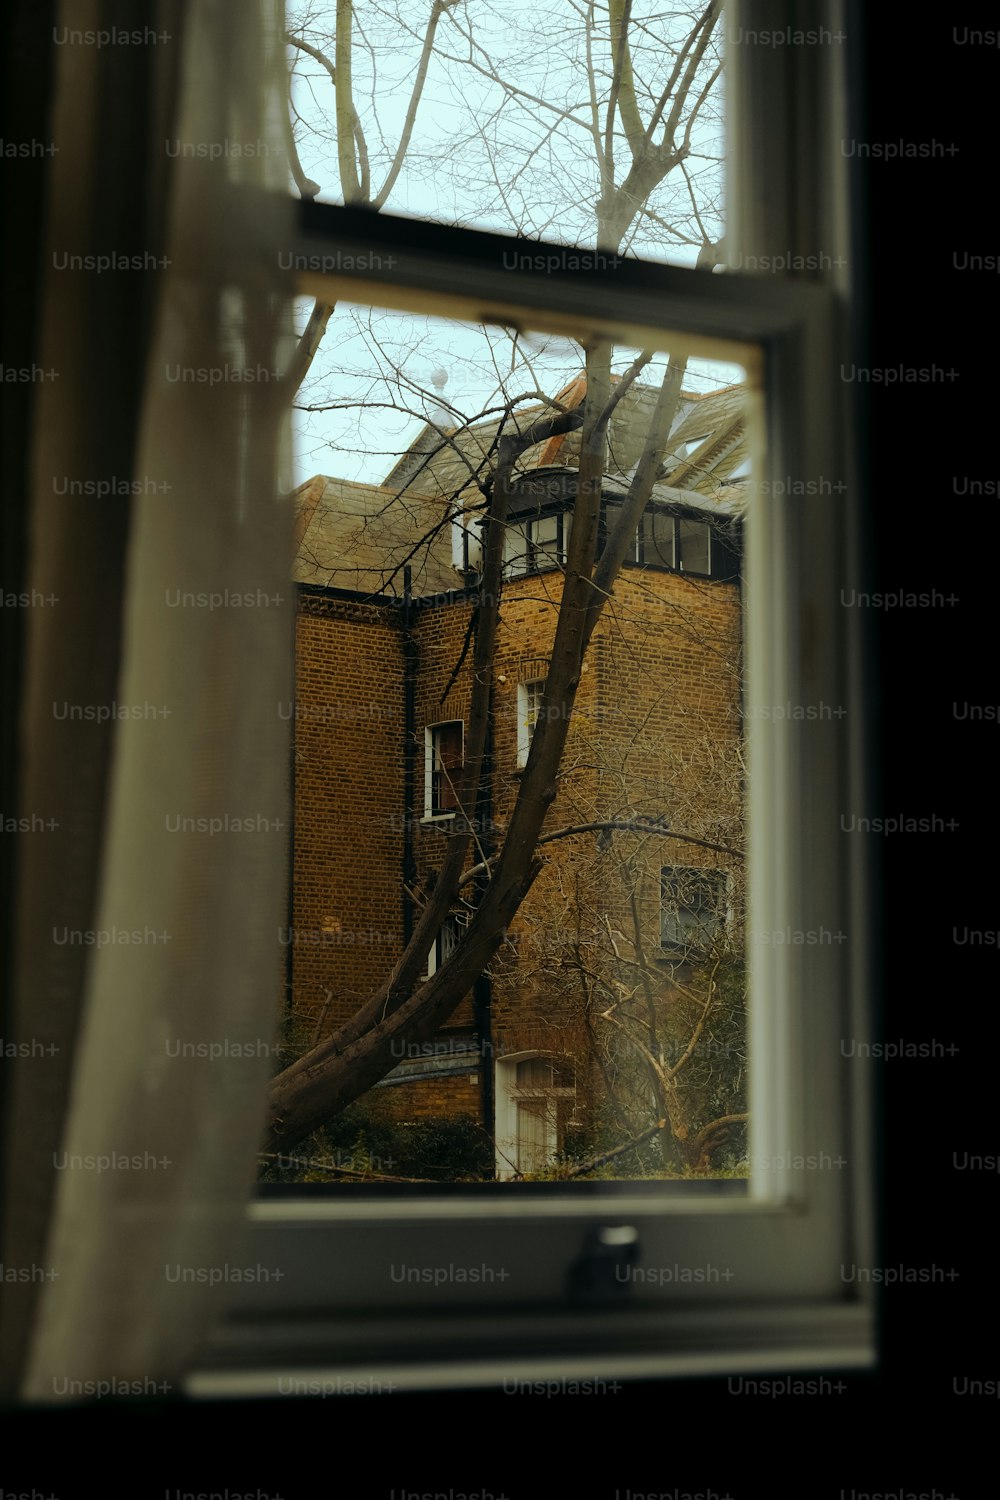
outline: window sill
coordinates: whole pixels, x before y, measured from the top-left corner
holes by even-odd
[[[699,1309],[642,1307],[464,1315],[456,1322],[442,1315],[436,1326],[434,1357],[427,1358],[427,1324],[420,1318],[398,1317],[372,1322],[301,1314],[253,1325],[232,1323],[220,1332],[201,1363],[184,1381],[185,1395],[195,1399],[254,1398],[295,1395],[388,1394],[408,1390],[499,1387],[529,1391],[540,1382],[556,1382],[565,1390],[572,1381],[611,1382],[698,1376],[734,1379],[772,1374],[766,1392],[838,1392],[847,1384],[836,1375],[803,1380],[801,1372],[863,1370],[876,1363],[867,1303],[810,1301],[790,1306],[737,1305]],[[370,1356],[372,1334],[381,1353]]]

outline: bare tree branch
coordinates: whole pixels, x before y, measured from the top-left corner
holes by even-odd
[[[660,1119],[639,1135],[628,1141],[582,1163],[577,1164],[566,1172],[566,1177],[571,1179],[582,1176],[615,1159],[636,1149],[666,1127],[667,1119]]]
[[[744,857],[743,852],[733,847],[674,831],[667,825],[662,826],[652,821],[630,819],[626,820],[597,820],[573,825],[541,835],[536,842],[536,847],[542,847],[553,842],[590,833],[636,832],[657,835],[740,859]],[[495,857],[485,865],[477,865],[464,874],[461,881],[463,885],[488,874],[499,856]]]

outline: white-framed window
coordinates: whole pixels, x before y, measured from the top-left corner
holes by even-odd
[[[496,1171],[499,1181],[546,1172],[565,1146],[565,1127],[577,1095],[576,1084],[571,1065],[564,1060],[547,1054],[522,1052],[498,1058],[496,1072]]]
[[[461,938],[463,926],[467,925],[468,915],[463,919],[456,913],[452,913],[445,920],[429,952],[425,974],[429,977],[436,972],[452,954]]]
[[[676,535],[677,519],[674,515],[653,509],[646,514],[640,527],[638,541],[640,562],[671,569],[677,567]]]
[[[854,431],[838,365],[848,345],[848,277],[839,270],[810,284],[782,273],[708,275],[685,270],[621,266],[601,283],[528,269],[500,278],[480,237],[422,225],[416,248],[411,225],[314,206],[303,222],[299,251],[313,265],[336,245],[344,268],[391,252],[393,272],[375,282],[347,269],[308,281],[330,296],[368,294],[396,307],[428,306],[520,328],[530,317],[580,334],[634,329],[637,346],[651,329],[741,351],[754,370],[767,434],[754,459],[755,503],[746,528],[745,572],[750,844],[748,891],[753,931],[849,931],[845,945],[754,943],[750,946],[751,1080],[750,1174],[747,1195],[660,1194],[617,1185],[606,1196],[560,1183],[542,1193],[485,1202],[456,1192],[418,1199],[259,1200],[248,1212],[253,1259],[288,1268],[282,1282],[235,1288],[230,1319],[192,1390],[266,1392],[277,1386],[265,1328],[275,1327],[273,1351],[293,1345],[330,1373],[392,1361],[400,1384],[490,1383],[511,1372],[581,1369],[630,1375],[863,1366],[874,1360],[873,1312],[862,1287],[844,1288],[841,1265],[871,1258],[872,1186],[868,1100],[839,1054],[842,1036],[866,1037],[870,1024],[867,855],[840,833],[840,811],[867,803],[866,722],[858,612],[840,607],[840,587],[856,577],[863,498],[853,469]],[[846,107],[842,63],[832,47],[792,58],[777,48],[733,46],[726,94],[733,130],[733,244],[762,264],[823,253],[832,266],[849,243],[842,141]],[[708,1266],[707,1279],[645,1281],[596,1325],[567,1299],[566,1277],[597,1230],[633,1236],[645,1267]],[[771,23],[841,29],[840,6],[820,3],[787,8]],[[843,719],[807,721],[752,710],[815,701],[844,706]],[[504,1273],[486,1283],[435,1282],[435,1267],[487,1262]],[[824,481],[807,504],[766,484],[769,475]],[[388,1273],[401,1243],[425,1276],[396,1286]],[[477,1315],[441,1339],[443,1302]],[[241,1331],[253,1319],[262,1331],[250,1352]],[[738,33],[742,6],[732,4],[729,29]],[[493,1357],[481,1355],[487,1329]]]
[[[507,524],[504,542],[505,574],[508,579],[515,578],[564,565],[572,521],[571,515],[565,511],[534,516],[515,518]]]
[[[645,564],[705,577],[713,575],[713,529],[710,524],[687,517],[669,514],[653,509],[646,515],[641,529],[642,547],[641,559]]]
[[[684,573],[697,578],[709,578],[732,582],[738,580],[740,543],[737,526],[730,520],[710,521],[652,504],[640,522],[629,560],[644,567]]]
[[[427,726],[425,730],[425,819],[453,817],[459,808],[457,793],[457,780],[463,764],[464,750],[464,721],[455,720]]]
[[[681,866],[666,866],[661,868],[660,922],[660,949],[665,956],[693,960],[707,953],[724,928],[726,917],[726,877],[724,872],[703,867]]]
[[[545,686],[545,679],[536,679],[517,684],[517,767],[522,768],[526,765],[532,738],[541,708]]]

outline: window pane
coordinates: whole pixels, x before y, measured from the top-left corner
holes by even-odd
[[[710,572],[710,530],[707,524],[686,520],[682,518],[679,522],[679,565],[683,571],[707,576]]]
[[[725,878],[722,872],[691,867],[675,867],[662,870],[661,946],[666,953],[684,960],[693,960],[708,953],[724,934],[725,914],[724,900]]]
[[[508,523],[505,534],[504,545],[505,569],[507,576],[517,576],[529,570],[531,563],[529,536],[527,524]]]
[[[651,338],[648,351],[529,330],[470,325],[338,304],[314,377],[327,409],[303,415],[299,462],[307,470],[317,450],[338,474],[307,473],[298,494],[296,800],[293,894],[296,931],[339,922],[345,941],[293,948],[289,956],[289,1055],[297,1058],[338,1035],[409,962],[407,945],[429,906],[436,922],[433,954],[421,953],[406,993],[441,1018],[432,1037],[421,1031],[414,1060],[404,1034],[370,1086],[335,1107],[306,1150],[322,1160],[364,1138],[402,1180],[508,1181],[536,1174],[556,1182],[746,1175],[746,996],[742,935],[743,801],[740,522],[747,486],[682,466],[686,427],[718,428],[730,449],[749,423],[744,367],[690,358],[679,372]],[[565,548],[583,502],[604,513],[586,521],[604,554],[573,575]],[[578,491],[585,422],[603,431],[603,404],[611,408],[598,482]],[[700,576],[710,526],[725,526],[737,565],[726,579]],[[579,631],[593,599],[601,600],[576,674],[553,652],[557,631]],[[488,913],[506,878],[523,880],[528,894],[502,921]],[[528,782],[525,767],[537,723],[540,775],[557,790],[553,801]],[[377,953],[345,940],[363,912],[380,934]],[[540,810],[531,839],[507,838],[533,797]],[[637,508],[646,561],[636,565],[635,488],[639,469],[651,476]],[[457,524],[481,540],[455,561],[450,538]],[[597,578],[619,537],[625,546],[607,587]],[[496,630],[488,661],[476,663],[480,630]],[[434,984],[456,986],[439,1010]],[[539,870],[509,864],[536,851]],[[486,586],[494,550],[501,578]],[[425,788],[418,801],[423,735]]]
[[[638,0],[624,10],[623,30],[614,30],[608,4],[539,8],[522,0],[501,4],[415,8],[356,0],[350,8],[353,31],[340,42],[350,67],[339,69],[334,0],[296,1],[287,7],[293,72],[292,123],[299,158],[295,192],[324,201],[363,204],[400,214],[602,250],[611,266],[620,252],[687,265],[716,263],[724,231],[723,19],[702,7],[666,9]],[[350,141],[339,139],[338,108],[350,125]],[[684,154],[664,149],[668,120],[673,142]]]
[[[645,562],[649,565],[670,568],[675,568],[675,517],[671,514],[654,511],[647,515],[645,526]]]
[[[446,921],[441,931],[438,941],[439,962],[443,963],[447,961],[455,950],[459,940],[459,928],[455,917],[450,917]]]
[[[539,518],[532,523],[533,543],[533,561],[536,568],[557,566],[561,561],[558,545],[558,530],[559,518],[554,515]]]
[[[522,766],[526,763],[535,726],[541,707],[544,690],[544,680],[536,680],[519,685],[517,694],[518,706],[518,730],[517,753],[518,766]]]
[[[458,807],[456,781],[462,762],[462,749],[463,727],[461,723],[441,725],[434,730],[434,801],[433,812],[438,813],[452,811]]]

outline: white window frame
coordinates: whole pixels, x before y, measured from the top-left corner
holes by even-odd
[[[459,918],[458,913],[452,912],[446,918],[436,938],[429,951],[425,971],[425,977],[430,978],[440,968],[446,957],[443,952],[445,931],[450,928],[456,931],[463,925]]]
[[[848,271],[820,273],[812,285],[780,274],[707,276],[671,267],[605,277],[598,301],[584,279],[527,272],[501,276],[486,254],[441,251],[431,227],[407,223],[394,240],[387,222],[311,204],[295,251],[322,258],[334,227],[344,264],[368,265],[373,248],[390,244],[395,264],[391,280],[358,273],[303,274],[303,293],[567,331],[586,326],[633,344],[650,328],[674,329],[698,353],[736,342],[762,351],[756,372],[766,396],[766,447],[755,454],[754,475],[825,477],[833,485],[806,500],[759,491],[746,530],[748,705],[829,701],[848,710],[831,723],[747,714],[751,831],[749,920],[754,931],[829,928],[851,936],[843,946],[751,944],[751,1195],[673,1195],[622,1182],[612,1190],[444,1192],[407,1199],[350,1195],[256,1200],[248,1209],[248,1253],[261,1264],[283,1266],[283,1279],[235,1287],[229,1315],[187,1388],[193,1395],[277,1394],[290,1369],[337,1381],[375,1372],[403,1389],[499,1384],[504,1378],[623,1377],[863,1368],[876,1359],[871,1296],[841,1276],[843,1263],[873,1264],[873,1194],[869,1088],[841,1055],[840,1038],[867,1039],[871,1011],[869,857],[863,841],[839,833],[840,810],[867,807],[869,739],[858,611],[840,608],[839,589],[859,577],[862,504],[847,395],[835,372],[848,351]],[[748,188],[730,203],[730,229],[744,256],[850,255],[846,173],[838,144],[847,136],[843,48],[732,47],[726,84],[733,170]],[[646,1267],[714,1265],[727,1279],[645,1283],[599,1316],[567,1299],[567,1273],[598,1228],[620,1238],[632,1227]],[[390,1284],[388,1269],[404,1247],[407,1264],[428,1268],[486,1263],[505,1270],[502,1281]],[[773,27],[844,29],[842,4],[789,0],[768,18]],[[740,27],[745,7],[731,0],[728,27]]]
[[[567,553],[571,513],[565,509],[549,510],[538,513],[533,512],[512,516],[507,523],[507,548],[515,535],[523,542],[524,550],[504,559],[504,580],[518,579],[564,567]],[[536,529],[540,523],[551,520],[556,522],[555,545],[537,542]],[[544,546],[545,561],[539,564],[539,553]]]
[[[456,817],[457,809],[442,811],[434,811],[434,774],[435,731],[460,723],[462,730],[462,753],[464,765],[464,734],[465,726],[463,720],[449,719],[425,726],[424,737],[424,813],[423,822],[430,823],[450,821]]]
[[[726,928],[729,884],[726,872],[711,866],[696,866],[673,864],[660,866],[659,945],[659,955],[665,958],[678,959],[678,950],[690,951],[694,959],[705,951],[695,946],[685,947],[680,943],[669,945],[663,943],[665,901],[664,896],[664,876],[667,871],[681,871],[697,877],[714,877],[719,889],[720,899],[717,907],[714,937],[721,935]]]
[[[635,554],[637,561],[643,565],[699,579],[713,579],[717,577],[716,538],[716,527],[699,515],[658,511],[662,518],[672,521],[672,562],[668,565],[659,560],[650,560],[647,550],[648,546],[645,528],[649,525],[655,512],[653,508],[649,508],[641,520],[635,543]],[[707,533],[708,551],[708,571],[701,571],[684,568],[684,550],[681,542],[680,527],[685,523],[701,527]]]
[[[515,1178],[518,1165],[518,1107],[524,1097],[518,1098],[517,1071],[519,1063],[540,1059],[553,1063],[571,1065],[571,1060],[554,1054],[535,1050],[524,1050],[505,1054],[496,1060],[495,1089],[496,1094],[494,1135],[497,1178],[501,1181]],[[554,1160],[558,1147],[556,1113],[558,1099],[576,1091],[564,1091],[554,1087],[538,1091],[537,1098],[545,1102],[551,1123],[551,1145],[549,1160]]]
[[[517,717],[517,740],[516,763],[518,769],[522,769],[526,766],[538,714],[529,720],[531,688],[541,688],[544,692],[544,679],[535,678],[517,684],[516,695]]]

